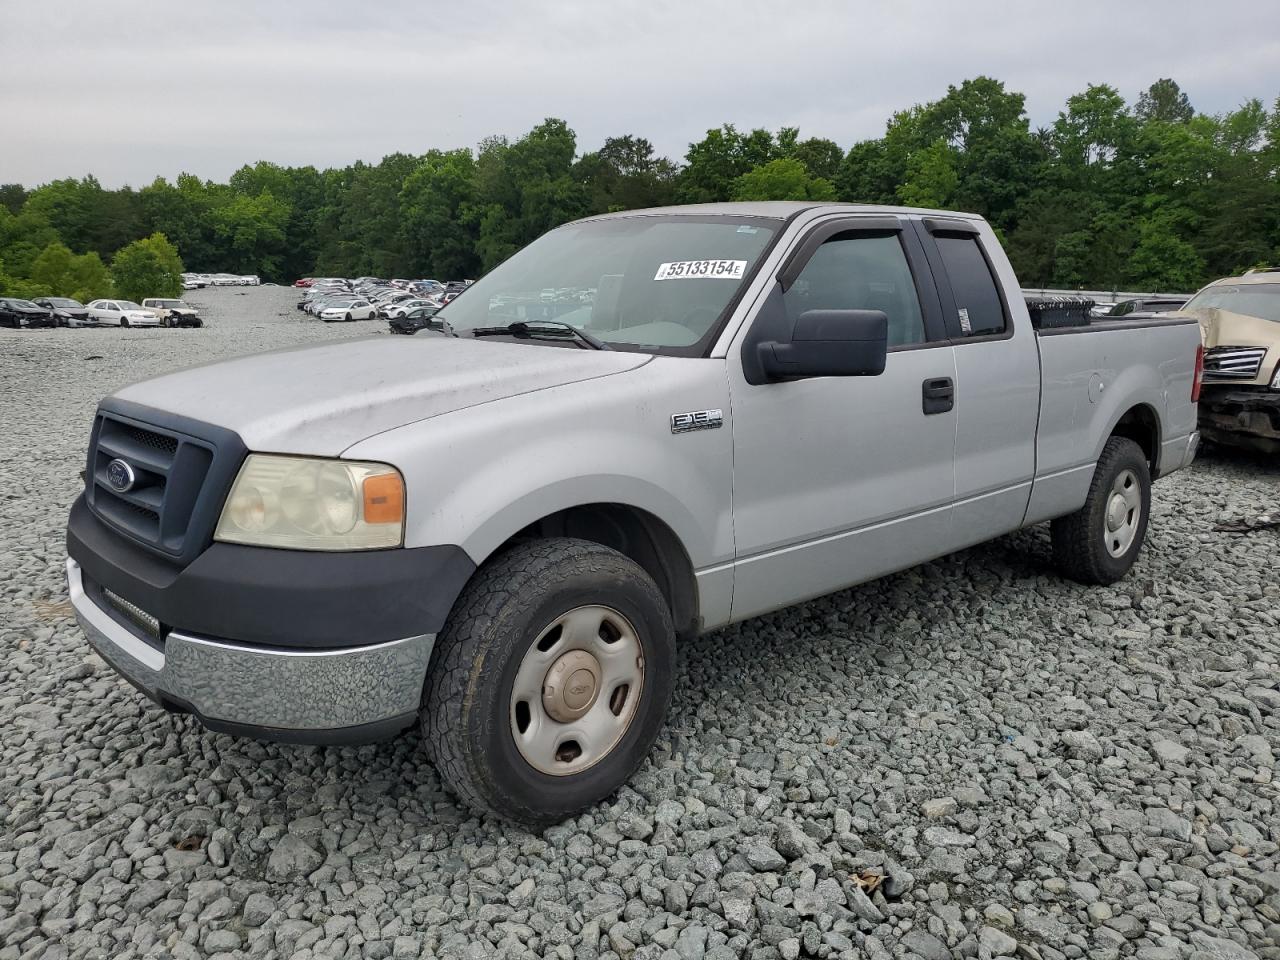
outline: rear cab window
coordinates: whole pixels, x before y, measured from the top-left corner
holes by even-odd
[[[917,225],[942,299],[948,338],[954,343],[986,339],[1002,339],[1012,335],[1010,313],[1001,288],[976,226],[967,221],[944,219],[926,219]]]

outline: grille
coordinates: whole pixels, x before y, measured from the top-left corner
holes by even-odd
[[[1266,353],[1266,347],[1223,346],[1212,348],[1206,352],[1204,363],[1204,379],[1221,381],[1238,380],[1252,380],[1257,376],[1262,361]]]
[[[109,590],[103,587],[101,591],[103,597],[112,608],[136,627],[150,639],[158,643],[162,642],[163,634],[160,622],[157,618],[147,613],[137,606]]]
[[[175,557],[182,554],[198,499],[212,463],[213,451],[207,443],[183,434],[134,422],[107,411],[99,412],[89,457],[89,483],[85,491],[90,508],[105,522],[143,544]],[[120,491],[108,482],[108,464],[117,459],[129,465],[135,478],[131,489]]]
[[[136,443],[142,446],[159,452],[171,457],[176,453],[178,442],[175,437],[167,436],[133,426],[122,424],[121,426],[125,434]]]

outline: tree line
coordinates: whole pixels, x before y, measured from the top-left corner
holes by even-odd
[[[1159,79],[1130,106],[1114,87],[1096,84],[1069,98],[1051,126],[1032,129],[1022,96],[995,79],[980,77],[949,87],[944,97],[893,114],[882,137],[843,147],[830,139],[801,137],[797,128],[740,130],[729,124],[708,131],[678,162],[657,155],[650,141],[632,134],[609,138],[595,151],[579,154],[576,136],[563,119],[547,119],[520,138],[488,137],[477,148],[391,154],[380,161],[322,170],[261,162],[244,166],[222,184],[183,173],[172,183],[162,177],[140,189],[105,190],[94,177],[58,180],[31,190],[15,183],[0,187],[0,290],[19,295],[99,295],[113,284],[154,283],[180,259],[190,271],[256,274],[280,283],[305,275],[460,278],[479,276],[555,225],[593,213],[660,205],[732,200],[813,199],[946,208],[980,213],[994,225],[1024,285],[1074,288],[1192,290],[1205,281],[1280,257],[1280,98],[1269,109],[1257,98],[1224,115],[1199,114],[1173,80]]]

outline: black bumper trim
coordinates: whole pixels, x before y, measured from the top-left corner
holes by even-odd
[[[211,732],[262,741],[296,745],[335,746],[352,746],[376,743],[394,738],[417,722],[419,713],[413,712],[361,725],[327,729],[291,729],[261,726],[209,718],[179,701],[166,697],[156,701],[168,712],[190,716]]]
[[[186,567],[170,564],[111,530],[89,510],[82,495],[72,506],[67,533],[67,551],[94,584],[109,589],[158,619],[166,627],[217,639],[282,648],[323,649],[379,643],[440,631],[456,598],[477,567],[468,555],[456,545],[355,552],[292,551],[221,543],[212,544]]]

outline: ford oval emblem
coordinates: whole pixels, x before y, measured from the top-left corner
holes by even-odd
[[[136,475],[131,465],[121,459],[113,459],[107,464],[106,473],[107,481],[110,487],[117,492],[122,493],[127,492],[133,488],[136,482]]]

